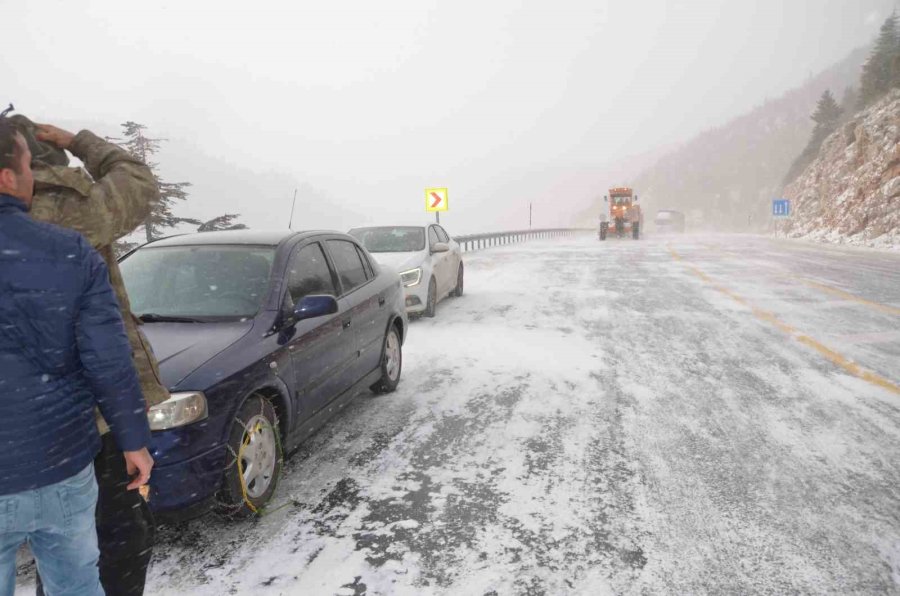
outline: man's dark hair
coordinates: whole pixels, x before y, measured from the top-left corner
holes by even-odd
[[[6,117],[0,117],[0,169],[11,169],[19,174],[22,148],[16,139],[20,133]]]

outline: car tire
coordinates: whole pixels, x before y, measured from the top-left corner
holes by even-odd
[[[453,297],[462,297],[464,290],[464,267],[461,262],[458,268],[457,283],[456,287],[453,292]]]
[[[430,318],[435,317],[437,299],[436,290],[436,282],[433,276],[429,282],[426,306],[423,316]]]
[[[223,513],[230,516],[241,518],[249,516],[265,506],[273,495],[282,471],[283,455],[275,409],[270,401],[255,394],[246,400],[235,417],[229,436],[227,447],[226,469],[218,499]]]
[[[381,376],[379,380],[371,386],[371,390],[377,394],[384,394],[394,392],[399,384],[402,367],[402,344],[399,334],[395,325],[391,325],[386,334],[383,347],[381,363]]]

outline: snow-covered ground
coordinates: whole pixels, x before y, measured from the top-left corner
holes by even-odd
[[[900,252],[900,230],[895,231],[883,234],[875,238],[871,238],[864,232],[849,236],[833,231],[820,230],[803,235],[790,236],[783,234],[775,234],[783,238],[793,238],[801,240],[838,245],[844,245],[873,248],[883,250],[892,250]]]
[[[399,391],[386,396],[363,395],[289,459],[270,514],[236,523],[211,516],[162,530],[148,584],[150,594],[337,594],[900,593],[900,288],[900,255],[742,236],[678,237],[603,242],[587,236],[563,241],[532,242],[466,254],[466,296],[439,304],[437,317],[412,322]],[[30,576],[21,574],[21,593],[31,593]]]

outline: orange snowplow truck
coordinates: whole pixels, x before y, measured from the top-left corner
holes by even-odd
[[[619,238],[629,234],[636,240],[640,238],[640,232],[643,226],[643,215],[639,205],[637,205],[638,197],[630,187],[614,187],[609,190],[609,195],[603,197],[608,206],[608,214],[604,208],[601,218],[598,235],[600,240],[604,240],[611,231]]]

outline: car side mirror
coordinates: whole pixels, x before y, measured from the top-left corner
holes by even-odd
[[[448,252],[450,249],[448,243],[438,242],[433,245],[431,249],[431,253],[441,253]]]
[[[299,303],[295,305],[293,313],[294,322],[315,318],[338,312],[338,306],[337,301],[333,296],[327,295],[310,295],[302,298]]]
[[[605,194],[603,197],[604,202],[608,202],[608,198]]]
[[[638,200],[638,195],[635,195],[634,198],[634,202],[637,202]]]

